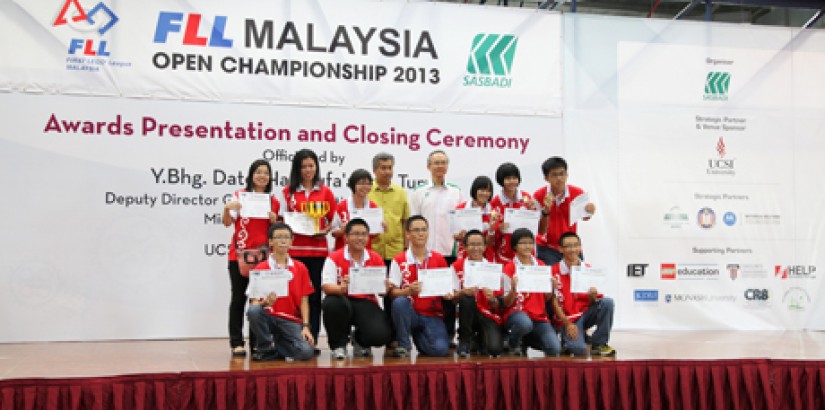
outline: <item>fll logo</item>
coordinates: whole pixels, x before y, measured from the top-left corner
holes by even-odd
[[[118,16],[103,2],[98,3],[87,10],[81,5],[79,0],[66,0],[59,12],[53,24],[54,27],[68,25],[77,32],[83,33],[96,32],[101,36],[107,33],[119,20]],[[106,40],[89,38],[72,38],[69,43],[68,54],[73,55],[80,53],[85,56],[109,57]]]
[[[506,34],[491,34],[479,33],[474,37],[467,65],[467,74],[464,78],[464,86],[508,88],[512,86],[512,68],[518,40],[518,36]]]
[[[704,101],[727,101],[729,88],[731,77],[730,73],[726,72],[708,72],[706,77],[704,91]]]

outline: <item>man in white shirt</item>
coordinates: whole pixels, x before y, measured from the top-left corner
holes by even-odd
[[[460,189],[455,185],[444,181],[448,170],[449,160],[445,152],[437,149],[429,154],[427,162],[427,167],[431,174],[431,181],[420,185],[409,194],[410,215],[422,215],[428,222],[430,231],[427,249],[433,250],[443,255],[448,265],[456,261],[457,243],[450,228],[449,212],[455,209],[464,199]],[[456,307],[454,302],[444,300],[443,304],[445,325],[448,331],[450,346],[455,345],[452,341],[456,330]]]

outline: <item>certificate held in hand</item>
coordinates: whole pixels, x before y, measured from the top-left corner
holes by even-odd
[[[288,290],[288,286],[289,282],[292,278],[292,274],[289,270],[283,269],[275,269],[273,270],[254,270],[250,271],[249,280],[250,280],[247,291],[248,297],[255,299],[266,298],[269,294],[274,292],[277,298],[285,297],[289,295]]]
[[[497,291],[501,290],[501,284],[502,266],[503,265],[469,260],[465,262],[464,281],[464,288],[474,288],[489,289],[493,291]]]
[[[386,286],[385,282],[386,276],[386,267],[351,267],[349,270],[349,283],[347,293],[351,295],[371,295],[386,293]]]
[[[517,286],[517,291],[521,293],[548,293],[553,291],[551,275],[551,267],[547,266],[538,266],[540,265],[528,266],[521,265],[516,267],[515,275],[518,277]]]
[[[440,268],[438,269],[434,269],[420,270],[418,273],[418,278],[421,283],[421,290],[418,297],[423,297],[444,296],[452,293],[454,289],[454,276],[452,268]]]
[[[362,219],[367,223],[370,234],[379,234],[384,232],[383,224],[384,218],[382,208],[359,208],[350,210],[350,220],[358,218]]]
[[[504,220],[508,225],[504,233],[512,233],[517,229],[522,228],[526,228],[535,235],[538,230],[541,212],[537,210],[509,208],[505,209]]]
[[[606,274],[603,269],[584,266],[573,266],[571,269],[571,293],[588,293],[590,288],[602,289],[606,281]]]
[[[268,219],[272,207],[270,195],[265,193],[245,192],[240,192],[238,196],[239,202],[241,203],[240,216],[244,218],[257,218]]]
[[[315,235],[315,220],[301,212],[288,212],[284,214],[284,222],[292,229],[295,234],[308,235]]]
[[[457,234],[463,231],[478,230],[483,230],[483,215],[480,208],[462,208],[448,211],[451,233]]]

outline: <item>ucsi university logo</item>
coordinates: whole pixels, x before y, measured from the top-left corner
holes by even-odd
[[[68,26],[79,35],[71,39],[68,46],[68,55],[75,55],[109,57],[108,41],[101,37],[111,30],[120,19],[105,3],[100,2],[86,9],[79,0],[66,0],[61,7],[53,23],[53,27]]]

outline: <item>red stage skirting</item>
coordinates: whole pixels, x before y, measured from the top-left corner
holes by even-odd
[[[500,409],[805,409],[825,409],[825,361],[806,361],[745,359],[708,361],[604,361],[530,360],[439,365],[379,366],[356,368],[313,368],[300,367],[244,372],[167,373],[93,378],[0,380],[0,408],[5,409],[313,409]]]

